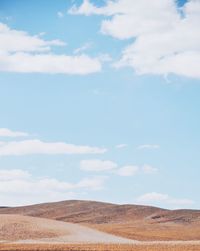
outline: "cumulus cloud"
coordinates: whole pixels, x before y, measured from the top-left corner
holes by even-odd
[[[121,176],[133,176],[139,173],[145,174],[149,174],[154,173],[158,171],[158,169],[149,165],[146,164],[142,166],[132,165],[119,166],[118,164],[112,161],[108,160],[92,159],[88,159],[90,160],[84,160],[80,161],[80,169],[85,171],[94,172],[106,172],[114,174]]]
[[[26,32],[18,30],[10,29],[6,24],[0,23],[0,71],[7,72],[32,73],[49,73],[78,74],[82,75],[101,71],[101,58],[92,58],[87,55],[74,56],[62,54],[57,54],[53,53],[53,46],[63,46],[67,45],[61,40],[52,40],[48,41],[43,39],[40,35],[30,35]]]
[[[160,147],[160,145],[154,144],[143,144],[145,145],[141,145],[136,148],[140,150],[145,149],[159,149]]]
[[[114,66],[118,68],[126,66],[132,67],[137,74],[156,74],[165,75],[171,73],[188,77],[200,78],[200,32],[199,28],[200,18],[200,0],[190,0],[181,8],[178,7],[175,0],[152,0],[154,1],[144,0],[138,1],[128,0],[106,1],[105,5],[101,7],[97,7],[88,0],[84,0],[80,6],[73,6],[69,11],[70,14],[95,15],[103,15],[107,17],[101,22],[101,32],[105,34],[121,40],[130,39],[130,44],[123,50],[121,58]]]
[[[0,156],[5,156],[14,155],[18,156],[22,155],[39,154],[102,154],[108,150],[104,148],[93,147],[89,146],[69,144],[62,142],[46,142],[36,139],[32,140],[16,141],[4,142],[0,141]]]
[[[169,194],[165,194],[154,192],[150,193],[147,193],[137,198],[137,202],[140,203],[156,205],[162,204],[178,208],[181,207],[192,205],[194,204],[194,201],[187,199],[182,199],[174,198],[168,195]]]
[[[28,133],[24,132],[17,131],[13,131],[9,129],[5,128],[0,128],[0,137],[25,137],[29,135]]]
[[[18,169],[13,170],[0,170],[0,180],[1,184],[0,189],[0,196],[1,206],[10,206],[25,205],[35,203],[39,203],[43,202],[64,200],[76,197],[81,191],[94,190],[99,190],[104,188],[106,177],[102,176],[95,177],[85,178],[75,183],[63,181],[58,180],[53,178],[49,178],[33,177],[29,172]]]

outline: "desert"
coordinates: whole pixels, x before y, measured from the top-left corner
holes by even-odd
[[[47,203],[21,207],[5,208],[0,208],[0,250],[200,250],[200,211],[196,210],[168,210],[149,206],[131,205],[121,205],[92,201],[87,201],[73,200],[51,203]]]

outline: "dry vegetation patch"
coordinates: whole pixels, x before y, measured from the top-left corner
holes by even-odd
[[[133,222],[135,223],[123,224],[93,224],[95,225],[90,224],[89,226],[99,230],[105,232],[116,235],[131,239],[146,241],[151,241],[158,240],[162,241],[177,240],[184,240],[182,241],[189,240],[199,240],[200,238],[200,225],[191,224],[191,225],[176,224],[172,223],[153,224],[142,222]]]
[[[123,244],[119,245],[113,245],[95,244],[85,245],[87,244],[79,245],[77,244],[73,245],[55,244],[1,244],[0,247],[0,251],[196,251],[200,250],[200,245],[194,244],[149,244],[125,245]]]

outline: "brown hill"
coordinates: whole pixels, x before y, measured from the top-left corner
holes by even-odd
[[[65,201],[53,203],[48,203],[22,207],[8,208],[0,209],[0,213],[13,214],[18,214],[53,219],[68,222],[79,223],[110,233],[129,238],[143,240],[200,240],[200,211],[196,210],[167,210],[155,207],[134,205],[119,205],[108,203],[89,201],[80,201],[73,200],[69,201]]]
[[[47,203],[34,205],[21,207],[17,207],[0,209],[0,213],[13,214],[18,214],[46,218],[59,220],[68,222],[79,223],[99,224],[106,223],[124,223],[132,221],[140,220],[150,216],[158,213],[163,214],[169,210],[166,210],[154,207],[133,205],[119,205],[108,203],[99,202],[93,201],[88,201],[71,200],[67,201],[57,202],[51,203]]]

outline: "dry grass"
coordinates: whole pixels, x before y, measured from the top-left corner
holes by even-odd
[[[200,250],[200,245],[190,244],[151,244],[123,245],[124,244],[118,245],[109,245],[99,244],[81,245],[75,244],[77,245],[72,245],[66,244],[68,245],[60,244],[0,244],[0,251],[196,251]]]
[[[200,240],[200,225],[198,224],[192,224],[194,225],[186,224],[175,224],[173,223],[151,224],[143,222],[134,222],[136,223],[124,224],[96,224],[94,225],[90,224],[89,226],[97,229],[101,231],[131,239],[146,241],[161,240],[159,241],[178,240],[184,240],[182,241],[189,240]]]

